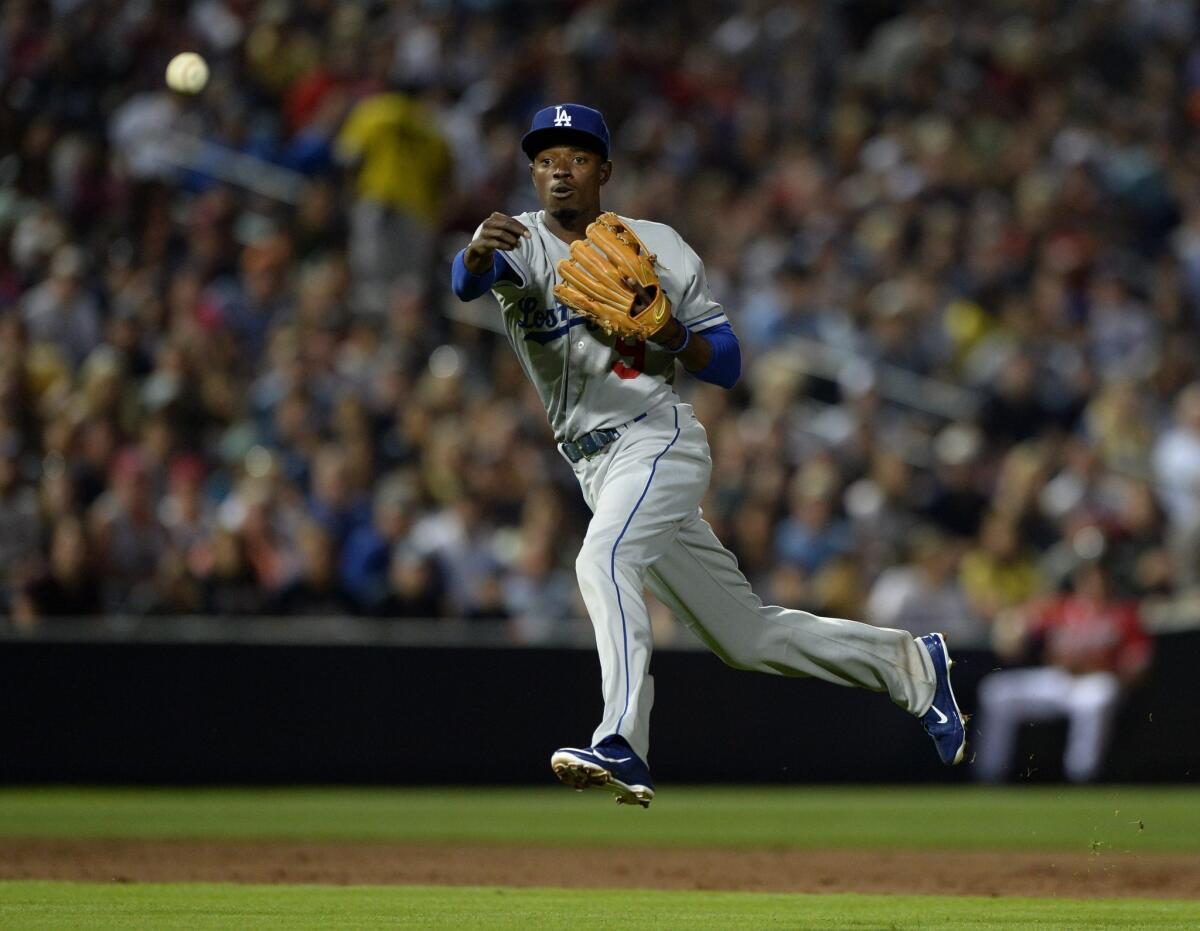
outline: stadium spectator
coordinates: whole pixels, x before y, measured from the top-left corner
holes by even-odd
[[[220,526],[214,533],[211,541],[209,558],[197,560],[190,568],[200,583],[200,604],[202,612],[225,617],[250,617],[263,613],[267,604],[267,594],[254,573],[247,557],[245,544],[239,534]]]
[[[55,251],[46,280],[30,289],[22,298],[22,310],[30,340],[35,343],[55,347],[70,368],[76,368],[101,341],[101,321],[98,303],[94,295],[81,285],[84,257],[75,245],[62,245]]]
[[[1064,760],[1064,773],[1074,782],[1090,781],[1099,774],[1120,700],[1126,688],[1146,673],[1152,650],[1151,642],[1142,628],[1136,604],[1117,596],[1102,549],[1105,545],[1099,532],[1093,527],[1076,535],[1076,549],[1086,551],[1071,578],[1070,591],[1041,603],[1031,604],[1006,617],[997,646],[1002,651],[1017,656],[1024,648],[1033,651],[1041,664],[1031,667],[989,673],[980,683],[976,775],[982,781],[999,782],[1007,776],[1021,724],[1066,717],[1069,725]]]
[[[501,573],[498,568],[479,577],[471,594],[469,605],[462,614],[465,619],[476,622],[507,622],[511,620],[511,614],[506,603],[502,582]]]
[[[435,238],[453,182],[450,149],[431,112],[415,96],[393,90],[364,97],[350,111],[336,138],[337,158],[354,169],[356,201],[351,213],[350,256],[364,308],[381,314],[389,284],[404,273],[429,273],[434,252]]]
[[[974,538],[978,533],[989,504],[989,498],[980,488],[979,468],[984,439],[980,430],[970,425],[952,423],[941,430],[935,438],[933,446],[935,458],[932,487],[927,501],[919,508],[923,517],[956,538]]]
[[[32,627],[45,618],[82,618],[99,614],[102,610],[100,578],[90,558],[85,534],[80,522],[73,517],[63,517],[54,527],[51,533],[48,561],[17,594],[13,608],[14,619],[23,627]]]
[[[988,628],[975,614],[958,583],[958,565],[961,555],[960,547],[934,526],[920,526],[908,537],[911,562],[886,569],[878,577],[867,599],[867,619],[876,626],[911,629],[923,623],[945,634],[949,642],[960,648],[982,648],[989,644]]]
[[[142,451],[129,445],[115,456],[111,473],[111,487],[97,498],[90,510],[91,532],[98,564],[103,576],[103,599],[106,610],[115,613],[144,613],[155,599],[154,586],[160,559],[169,547],[169,534],[157,516],[151,475]]]
[[[299,564],[296,577],[281,590],[270,607],[272,613],[288,616],[341,616],[351,613],[355,604],[340,584],[335,557],[336,550],[332,536],[325,526],[315,521],[308,521],[299,528],[297,546],[299,553]]]
[[[174,459],[169,466],[166,491],[158,505],[157,516],[169,536],[171,549],[187,559],[207,547],[215,528],[216,508],[204,493],[205,464],[196,454],[184,454]]]
[[[370,518],[369,505],[361,475],[356,477],[352,472],[351,462],[346,450],[331,442],[317,450],[314,456],[310,492],[307,503],[308,510],[328,531],[335,547],[340,551],[348,538],[357,530],[368,523]]]
[[[775,553],[780,561],[797,565],[807,577],[817,574],[835,558],[852,551],[852,535],[846,521],[837,515],[835,497],[834,473],[824,469],[812,469],[799,473],[790,490],[790,508],[788,516],[779,523],[775,538]]]
[[[558,565],[552,536],[530,534],[524,538],[516,564],[505,585],[504,598],[507,612],[514,620],[514,634],[520,642],[533,642],[552,640],[559,625],[581,615],[576,581],[569,571]]]
[[[393,552],[389,568],[387,595],[376,605],[376,613],[381,616],[402,619],[429,619],[447,616],[443,582],[436,562],[432,557],[423,555],[407,547],[397,547]]]
[[[1168,595],[1175,585],[1174,568],[1168,549],[1165,519],[1148,482],[1127,479],[1120,483],[1115,522],[1111,530],[1112,566],[1116,591],[1124,596],[1142,598]]]
[[[0,606],[6,606],[10,603],[11,586],[41,545],[42,526],[36,490],[32,486],[21,481],[21,436],[12,428],[0,433],[0,567],[4,567],[0,580]]]
[[[977,545],[963,555],[960,571],[960,580],[968,602],[975,614],[989,622],[995,619],[1001,612],[1027,602],[1042,590],[1043,582],[1036,562],[1032,554],[1023,543],[1017,526],[1010,517],[999,512],[993,512],[984,519]]]
[[[1181,580],[1194,584],[1200,576],[1200,383],[1193,383],[1180,392],[1175,405],[1174,425],[1162,433],[1154,449],[1154,466],[1159,495],[1168,518]]]
[[[411,531],[416,502],[408,477],[397,473],[380,480],[374,496],[371,522],[352,530],[343,549],[340,567],[341,583],[363,613],[375,613],[387,596],[389,567],[392,549],[403,542]]]

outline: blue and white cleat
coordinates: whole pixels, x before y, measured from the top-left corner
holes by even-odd
[[[591,748],[561,748],[551,756],[552,769],[559,780],[577,791],[592,788],[605,789],[614,793],[618,804],[638,804],[647,809],[654,796],[654,790],[648,767],[621,737],[613,735],[605,738]]]
[[[930,708],[921,718],[924,728],[934,741],[943,764],[956,765],[963,761],[966,745],[966,722],[968,718],[961,711],[956,701],[950,681],[950,671],[954,664],[950,659],[944,636],[939,633],[931,633],[918,638],[918,642],[928,651],[932,660],[936,678],[935,694]]]

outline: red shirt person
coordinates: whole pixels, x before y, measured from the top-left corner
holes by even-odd
[[[1052,600],[1035,614],[1030,630],[1031,636],[1044,642],[1043,655],[1046,663],[1080,676],[1097,672],[1113,673],[1126,682],[1136,679],[1147,669],[1153,651],[1152,640],[1142,627],[1137,605],[1132,601],[1107,600],[1104,596],[1109,582],[1099,565],[1080,571],[1085,576],[1076,582],[1077,591]]]
[[[1111,733],[1113,719],[1125,687],[1146,672],[1152,655],[1152,641],[1142,627],[1136,603],[1112,597],[1108,569],[1097,559],[1083,562],[1072,576],[1072,590],[1032,609],[1025,616],[1024,643],[1040,646],[1042,665],[1030,668],[1002,670],[985,677],[980,683],[976,773],[982,781],[999,782],[1008,774],[1019,726],[1032,722],[1064,718],[1068,721],[1067,745],[1064,755],[1064,773],[1074,782],[1092,781],[1100,771]]]

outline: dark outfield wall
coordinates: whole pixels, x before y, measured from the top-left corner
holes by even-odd
[[[118,783],[549,783],[548,755],[559,745],[586,743],[599,710],[597,659],[587,651],[213,645],[87,645],[10,642],[0,646],[0,781]],[[882,696],[816,682],[734,672],[706,653],[659,651],[654,660],[657,696],[652,761],[657,780],[671,781],[853,782],[963,780],[970,777],[970,768],[943,769],[917,723]],[[1200,774],[1199,633],[1161,637],[1155,677],[1131,696],[1121,713],[1106,779],[1193,782]],[[1025,733],[1021,755],[1024,778],[1039,781],[1060,777],[1061,726],[1049,725]],[[989,655],[961,653],[955,681],[961,704],[971,709],[977,680],[995,665]]]

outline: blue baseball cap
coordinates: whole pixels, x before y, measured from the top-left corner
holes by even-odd
[[[544,108],[535,114],[530,129],[522,139],[521,147],[531,160],[543,149],[556,145],[575,145],[599,153],[606,161],[609,156],[610,135],[603,116],[598,110],[578,104],[566,103]]]

